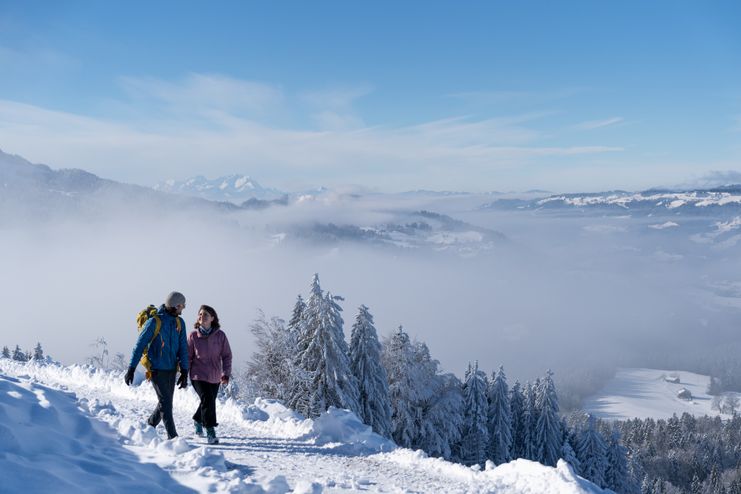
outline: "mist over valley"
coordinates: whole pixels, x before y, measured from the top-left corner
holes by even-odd
[[[80,170],[58,170],[28,163],[20,157],[1,154],[0,181],[3,185],[0,256],[5,280],[0,295],[12,309],[7,318],[17,344],[29,348],[40,340],[54,357],[68,363],[84,361],[95,349],[90,346],[98,337],[106,338],[110,352],[127,352],[135,333],[133,317],[147,303],[160,304],[164,293],[177,289],[189,298],[184,320],[190,325],[200,303],[216,307],[235,347],[237,366],[250,359],[253,342],[248,328],[259,312],[288,319],[296,294],[306,294],[312,274],[319,273],[324,287],[342,297],[346,333],[360,304],[369,306],[382,337],[402,325],[411,336],[425,342],[446,371],[459,374],[475,359],[487,370],[503,364],[513,378],[528,380],[550,368],[564,376],[628,365],[648,367],[686,364],[696,370],[711,355],[728,354],[741,344],[737,321],[741,307],[741,265],[737,244],[741,224],[737,189],[664,191],[658,200],[653,193],[594,193],[568,196],[536,193],[483,194],[421,191],[389,194],[364,190],[321,189],[281,194],[282,199],[254,208],[255,201],[273,201],[257,197],[238,202],[212,195],[213,200],[161,191],[106,180]],[[696,198],[677,207],[678,197]],[[711,207],[697,203],[714,199]]]

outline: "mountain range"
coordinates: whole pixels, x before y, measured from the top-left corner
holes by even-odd
[[[0,223],[12,223],[29,220],[50,220],[76,214],[91,217],[101,217],[118,208],[128,209],[135,205],[142,208],[155,209],[164,211],[203,210],[234,210],[234,206],[228,203],[220,203],[179,195],[162,193],[146,187],[122,183],[102,178],[80,169],[67,169],[55,170],[44,164],[34,164],[19,156],[0,152]]]
[[[339,210],[351,205],[355,207],[360,196],[356,194],[338,194],[324,187],[289,195],[263,186],[241,174],[209,181],[201,176],[181,182],[171,181],[150,188],[107,180],[80,169],[55,170],[46,165],[29,163],[25,158],[0,152],[0,225],[33,223],[78,217],[86,219],[109,219],[118,215],[152,218],[153,213],[226,214],[277,207],[293,206],[297,211],[309,211],[313,215],[298,214],[296,219],[279,227],[267,224],[265,233],[269,238],[296,239],[318,243],[352,242],[406,249],[429,248],[467,255],[492,248],[506,238],[500,232],[475,226],[437,212],[415,209],[397,209],[384,211],[385,222],[359,223],[354,218],[340,222],[323,220],[320,209]],[[229,199],[238,201],[248,197],[237,205]]]
[[[490,209],[571,212],[599,211],[604,213],[627,214],[646,216],[671,214],[675,215],[736,214],[741,213],[741,185],[727,185],[708,189],[680,190],[652,189],[640,192],[612,191],[597,193],[566,194],[550,195],[534,199],[499,199],[482,205],[481,209]]]
[[[152,189],[160,191],[198,197],[213,201],[228,201],[237,204],[241,204],[249,200],[270,200],[279,199],[287,194],[276,189],[264,187],[248,176],[235,174],[210,180],[201,175],[195,176],[182,181],[172,179],[156,184]]]

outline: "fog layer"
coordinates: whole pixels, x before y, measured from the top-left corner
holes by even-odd
[[[160,305],[168,291],[183,291],[188,301],[184,317],[190,328],[201,303],[214,306],[231,340],[237,366],[249,359],[253,350],[249,326],[261,308],[267,315],[288,318],[297,294],[306,295],[312,275],[319,272],[323,288],[342,296],[347,337],[360,303],[369,306],[381,335],[389,335],[400,323],[414,337],[426,342],[445,370],[461,374],[469,361],[478,360],[482,368],[493,369],[502,363],[514,377],[529,378],[546,370],[610,362],[624,362],[662,348],[681,355],[737,340],[738,293],[733,292],[741,267],[737,251],[698,245],[682,227],[668,232],[649,229],[643,219],[545,216],[514,212],[484,212],[474,209],[479,199],[415,198],[374,195],[367,197],[332,197],[252,212],[178,212],[115,210],[94,215],[3,227],[0,245],[0,300],[4,301],[6,333],[0,344],[28,349],[40,341],[48,353],[65,363],[82,362],[96,350],[90,344],[100,336],[107,340],[111,354],[122,351],[127,359],[136,337],[135,314],[149,303]],[[351,225],[367,229],[397,221],[401,212],[423,209],[442,212],[475,226],[503,232],[507,239],[479,249],[457,250],[455,243],[426,247],[400,247],[303,234],[317,225]],[[719,299],[718,285],[733,293]]]

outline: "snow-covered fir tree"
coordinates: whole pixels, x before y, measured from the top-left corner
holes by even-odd
[[[525,386],[524,395],[525,399],[524,406],[524,458],[538,462],[538,449],[536,443],[536,429],[538,421],[539,413],[537,405],[537,389],[541,386],[539,377],[534,383],[526,382]]]
[[[487,385],[486,374],[478,368],[477,360],[473,367],[469,366],[463,388],[464,410],[461,440],[459,454],[461,462],[467,465],[482,465],[486,462],[489,445]]]
[[[526,425],[525,406],[525,400],[520,383],[516,380],[510,391],[510,406],[512,421],[512,435],[511,458],[515,459],[520,458],[525,458]]]
[[[576,454],[578,443],[578,436],[576,428],[571,426],[570,423],[577,424],[581,424],[583,419],[583,414],[580,412],[572,412],[571,417],[562,417],[561,422],[561,427],[563,439],[563,443],[561,449],[561,458],[570,463],[576,473],[580,475],[580,463]],[[566,457],[567,452],[570,456],[573,452],[573,456]]]
[[[693,478],[690,484],[690,491],[688,491],[692,494],[703,494],[702,482],[698,476],[697,474],[694,474]]]
[[[537,391],[536,402],[536,407],[538,415],[536,425],[534,443],[537,461],[548,466],[555,466],[559,458],[562,444],[562,435],[558,399],[552,377],[552,372],[548,370]]]
[[[37,344],[34,349],[33,358],[33,360],[40,361],[44,359],[44,353],[40,342],[37,342]]]
[[[460,442],[463,419],[463,399],[460,380],[454,374],[449,373],[445,374],[436,374],[432,381],[431,391],[423,401],[420,412],[421,418],[421,425],[418,438],[414,443],[430,456],[441,457],[449,460],[453,458],[454,446]]]
[[[22,362],[26,362],[27,360],[27,356],[21,349],[17,344],[12,354],[12,359],[16,361]]]
[[[512,417],[511,413],[509,391],[503,367],[501,365],[497,372],[493,374],[492,380],[488,392],[488,399],[489,403],[488,416],[489,440],[489,459],[496,465],[506,463],[511,460],[512,433]]]
[[[357,381],[359,394],[359,411],[361,420],[366,424],[371,426],[375,432],[390,439],[392,430],[391,419],[391,409],[387,374],[381,362],[381,348],[371,314],[365,305],[361,305],[351,332],[350,347],[350,364],[351,370]]]
[[[607,465],[605,473],[605,487],[614,491],[618,494],[634,494],[634,485],[630,476],[628,466],[627,450],[620,441],[621,435],[618,427],[612,427],[607,444]]]
[[[311,418],[317,417],[331,406],[347,409],[359,415],[358,390],[357,382],[351,371],[348,346],[344,338],[343,321],[340,313],[343,309],[335,302],[341,297],[335,297],[328,291],[324,297],[313,292],[306,307],[306,315],[299,341],[299,353],[296,360],[298,368],[302,370],[309,379],[306,383],[307,398],[304,409],[298,410]],[[318,275],[314,275],[313,285],[318,286]]]
[[[387,374],[389,386],[389,394],[392,411],[392,437],[398,446],[410,448],[418,434],[417,416],[415,403],[418,403],[417,390],[414,380],[414,358],[411,342],[407,334],[400,325],[397,331],[385,341],[382,351],[382,362]]]
[[[561,458],[569,464],[577,475],[579,475],[581,467],[577,456],[572,446],[567,438],[565,438],[561,450]]]
[[[306,416],[310,415],[309,394],[313,374],[310,370],[304,369],[301,363],[301,357],[306,350],[318,323],[318,318],[324,298],[320,284],[318,274],[314,274],[312,279],[309,297],[305,304],[301,298],[294,306],[294,315],[299,317],[292,317],[292,330],[295,340],[295,351],[293,355],[292,366],[294,373],[291,379],[287,402],[289,407],[302,413]]]
[[[11,354],[9,349],[7,346],[3,346],[2,353],[2,358],[11,358]]]
[[[459,380],[450,374],[444,375],[439,374],[439,362],[431,358],[429,349],[424,342],[412,342],[413,380],[416,391],[412,394],[417,397],[414,406],[417,423],[417,434],[412,443],[412,447],[421,449],[432,456],[440,456],[446,458],[452,458],[452,446],[459,441],[462,421],[462,396]]]
[[[720,471],[717,464],[714,464],[711,469],[710,474],[705,482],[706,486],[706,492],[716,494],[725,494],[725,487],[722,480],[720,475]]]
[[[274,316],[269,321],[261,310],[257,319],[250,327],[252,333],[255,337],[255,344],[257,348],[247,366],[246,374],[261,397],[282,400],[288,400],[292,389],[293,378],[295,374],[293,360],[296,345],[294,335],[286,328],[283,320]]]
[[[586,424],[580,432],[577,449],[577,454],[580,464],[581,475],[592,482],[601,487],[605,487],[605,476],[607,469],[607,446],[601,434],[597,429],[596,422],[593,416],[589,416]]]
[[[535,405],[535,390],[540,381],[536,380],[534,384],[529,381],[525,382],[525,386],[523,389],[523,396],[524,398],[522,411],[523,423],[523,458],[535,461],[535,426],[538,422],[538,411]]]
[[[301,325],[304,318],[304,312],[306,308],[306,304],[303,299],[303,297],[299,294],[293,309],[291,318],[288,324],[288,329],[293,333],[298,334],[301,329]],[[316,279],[318,287],[318,276]]]

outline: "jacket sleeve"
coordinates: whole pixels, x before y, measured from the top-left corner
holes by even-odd
[[[189,368],[192,372],[192,363],[194,362],[195,356],[194,340],[195,336],[194,332],[192,332],[187,336],[188,356],[190,366]]]
[[[222,367],[224,376],[230,377],[232,372],[232,353],[228,339],[225,334],[222,349]]]
[[[140,360],[145,349],[152,339],[156,325],[155,317],[148,319],[143,329],[139,335],[131,355],[131,359],[129,363],[129,367],[136,367]]]
[[[184,320],[180,317],[181,330],[179,336],[179,341],[178,356],[181,372],[186,373],[189,368],[189,360],[187,338],[186,334],[187,330],[186,329]]]

